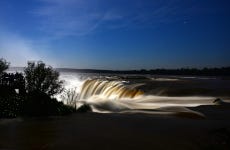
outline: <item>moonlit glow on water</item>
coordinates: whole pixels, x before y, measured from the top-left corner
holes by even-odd
[[[60,80],[64,81],[64,88],[67,89],[76,89],[79,94],[80,91],[80,87],[81,87],[83,83],[84,82],[80,80],[80,76],[78,76],[75,74],[61,74],[60,76]]]
[[[136,112],[147,113],[151,113],[151,111],[172,112],[187,112],[190,110],[184,107],[196,107],[202,105],[213,105],[214,98],[212,97],[185,96],[183,97],[173,97],[150,95],[146,95],[142,90],[138,89],[138,84],[130,84],[127,82],[119,80],[108,80],[106,77],[98,79],[90,78],[90,77],[82,79],[82,77],[75,74],[69,75],[61,75],[61,79],[65,81],[65,88],[76,88],[78,95],[76,101],[77,106],[81,106],[83,104],[87,104],[91,107],[94,112],[107,113],[112,113],[117,112],[121,113]]]
[[[151,78],[152,80],[157,81],[178,81],[180,79],[167,78],[160,78],[154,79],[156,78]]]

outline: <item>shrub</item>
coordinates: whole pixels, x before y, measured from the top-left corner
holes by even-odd
[[[16,117],[21,114],[22,108],[24,97],[16,93],[15,90],[7,86],[0,86],[0,92],[1,90],[0,97],[0,118],[9,118]]]
[[[22,73],[3,73],[4,70],[8,68],[9,64],[4,60],[0,58],[0,72],[1,70],[0,79],[0,118],[11,118],[16,117],[20,115],[27,116],[44,116],[59,115],[63,115],[72,113],[76,111],[73,107],[64,105],[62,102],[58,102],[55,98],[51,98],[56,94],[62,91],[62,81],[58,81],[59,73],[51,67],[47,67],[44,62],[29,62],[27,67],[25,69],[25,79]]]
[[[28,62],[28,66],[24,70],[26,82],[26,89],[28,92],[28,93],[36,91],[38,91],[42,93],[46,93],[48,96],[52,96],[62,91],[62,81],[59,81],[59,73],[49,66],[48,67],[41,61],[40,61],[36,63],[34,62]]]
[[[71,88],[73,89],[68,89],[64,90],[62,95],[61,96],[62,99],[65,104],[72,107],[76,108],[76,104],[78,96],[78,93],[76,92],[76,88]]]
[[[6,70],[8,69],[10,63],[5,60],[6,59],[1,58],[0,61],[0,75]]]
[[[62,102],[58,102],[55,98],[51,98],[50,96],[45,93],[38,91],[34,91],[29,93],[28,94],[26,97],[25,104],[24,102],[23,109],[23,115],[28,116],[45,116],[58,115],[62,115],[71,113],[75,111],[75,109],[71,107],[65,106]]]

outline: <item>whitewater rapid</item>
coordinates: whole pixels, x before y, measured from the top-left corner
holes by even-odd
[[[186,108],[188,107],[195,107],[203,105],[213,105],[213,100],[216,98],[210,97],[192,96],[176,97],[172,97],[151,95],[147,95],[142,91],[138,87],[144,84],[130,84],[129,82],[120,80],[109,80],[106,78],[86,78],[80,79],[75,76],[68,76],[62,76],[62,78],[65,79],[65,88],[69,89],[74,88],[76,96],[75,97],[75,103],[78,108],[85,104],[89,105],[92,109],[93,112],[106,113],[134,113],[138,112],[145,113],[160,113],[158,112],[165,113],[192,113],[197,114],[197,112],[192,111]]]

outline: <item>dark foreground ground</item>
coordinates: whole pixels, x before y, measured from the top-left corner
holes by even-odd
[[[195,119],[183,118],[184,116],[179,117],[162,115],[130,114],[102,114],[92,113],[74,114],[70,116],[38,118],[28,118],[4,119],[0,120],[0,150],[48,150],[52,149],[59,150],[85,150],[89,149],[96,150],[119,150],[123,149],[128,150],[145,150],[149,149],[162,150],[173,150],[230,150],[230,107],[228,103],[220,106],[202,106],[190,109],[203,113],[206,117],[205,119]],[[230,95],[230,80],[216,79],[218,80],[202,80],[194,79],[192,80],[184,79],[177,81],[160,82],[158,81],[151,81],[143,79],[138,82],[147,84],[141,87],[145,93],[149,94],[173,96],[185,96],[190,95],[219,97],[229,101]]]
[[[37,150],[58,149],[56,150],[83,149],[106,150],[135,149],[140,150],[151,149],[162,150],[160,149],[193,150],[201,149],[214,150],[230,149],[230,108],[227,106],[201,106],[192,110],[198,110],[206,115],[206,119],[199,120],[193,119],[163,116],[136,114],[98,114],[94,113],[76,114],[70,116],[42,118],[20,118],[8,120],[0,120],[0,150],[14,150],[18,149],[27,150],[25,149]]]

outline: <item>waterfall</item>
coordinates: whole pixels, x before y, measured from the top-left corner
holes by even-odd
[[[77,103],[83,104],[87,104],[91,107],[94,112],[105,113],[112,113],[116,112],[121,113],[135,113],[162,114],[172,114],[174,115],[189,114],[188,116],[194,115],[199,117],[204,115],[197,112],[195,112],[185,107],[194,107],[202,105],[213,105],[214,98],[212,97],[187,96],[181,97],[169,97],[165,96],[145,95],[143,91],[136,88],[142,84],[126,84],[121,81],[114,81],[94,79],[84,81],[82,85],[78,98]]]
[[[131,99],[144,94],[141,90],[137,90],[134,86],[125,86],[123,82],[119,81],[115,81],[99,80],[86,80],[82,86],[82,88],[80,94],[79,99],[87,99],[93,96],[99,95],[101,97],[108,99],[116,99],[127,98],[131,98]]]
[[[76,94],[77,93],[75,102],[78,108],[85,104],[89,105],[92,108],[93,112],[106,113],[133,113],[164,114],[179,114],[183,113],[201,116],[204,116],[197,112],[192,111],[187,107],[196,107],[202,105],[213,105],[213,100],[216,98],[211,97],[193,96],[189,96],[175,97],[165,96],[147,95],[138,87],[144,84],[133,84],[118,80],[109,80],[105,78],[95,79],[87,79],[83,81],[72,77],[67,81],[66,87],[72,87],[77,86]]]

